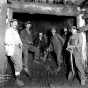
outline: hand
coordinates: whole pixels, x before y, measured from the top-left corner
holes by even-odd
[[[71,48],[66,48],[67,50],[71,52],[72,51],[74,50]]]
[[[73,47],[67,47],[66,50],[71,51],[69,52],[73,51]]]
[[[18,48],[22,48],[22,44],[17,45],[20,47]]]
[[[47,48],[47,52],[48,51],[52,50],[49,48],[51,47]]]

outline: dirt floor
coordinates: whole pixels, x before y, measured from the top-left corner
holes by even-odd
[[[86,85],[82,87],[79,82],[76,78],[73,80],[67,80],[66,77],[65,73],[66,73],[64,69],[63,69],[57,74],[53,73],[55,74],[52,73],[52,74],[48,71],[47,71],[45,66],[44,68],[44,64],[39,63],[36,63],[32,62],[34,63],[31,65],[31,72],[32,76],[31,74],[31,79],[27,77],[23,71],[22,71],[21,75],[21,79],[22,79],[25,85],[23,86],[25,87],[19,87],[22,88],[88,88],[88,82],[86,82]],[[0,88],[20,88],[15,84],[15,80],[13,78],[9,79],[9,80],[5,82],[0,84]]]

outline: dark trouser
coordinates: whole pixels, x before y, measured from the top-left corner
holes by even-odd
[[[77,68],[79,72],[79,75],[81,80],[84,79],[85,79],[85,73],[82,61],[82,56],[81,52],[77,52],[73,53],[73,54],[75,58],[75,63]]]
[[[22,48],[19,48],[19,47],[15,47],[15,51],[13,56],[7,56],[9,61],[11,61],[13,65],[15,72],[21,72],[22,71],[23,64],[22,64]],[[10,66],[12,66],[11,63]],[[12,68],[12,67],[11,67]],[[12,69],[13,70],[13,69]]]
[[[29,51],[34,53],[34,59],[39,59],[39,49],[36,47],[32,45],[25,45],[27,46],[23,46],[23,53],[24,61],[23,59],[24,63],[24,67],[28,68],[28,65],[31,65],[32,59],[31,58],[33,57],[29,57]]]
[[[58,49],[57,53],[56,51],[57,61],[58,69],[62,64],[63,62],[62,57],[61,51],[62,53],[61,49]]]

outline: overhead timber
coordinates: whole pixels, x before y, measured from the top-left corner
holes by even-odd
[[[26,12],[32,14],[48,14],[62,16],[75,16],[79,13],[78,12],[75,6],[74,7],[67,5],[58,5],[60,4],[56,5],[45,4],[43,3],[44,4],[40,3],[36,3],[28,2],[26,3],[14,3],[8,4],[8,8],[14,9],[12,10],[15,12]]]

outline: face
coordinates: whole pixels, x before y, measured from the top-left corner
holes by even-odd
[[[53,36],[56,32],[56,31],[53,27],[52,32]]]
[[[66,36],[67,32],[67,28],[64,28],[64,33]]]
[[[42,38],[43,36],[43,34],[41,33],[39,33],[39,38]]]
[[[26,31],[29,32],[30,32],[30,30],[31,24],[27,23],[29,24],[26,24]]]
[[[27,24],[26,27],[26,28],[30,28],[31,26],[31,24]]]
[[[77,32],[76,28],[72,28],[72,34],[75,34]]]
[[[15,28],[17,27],[18,23],[17,21],[13,21],[12,23],[12,27]]]

